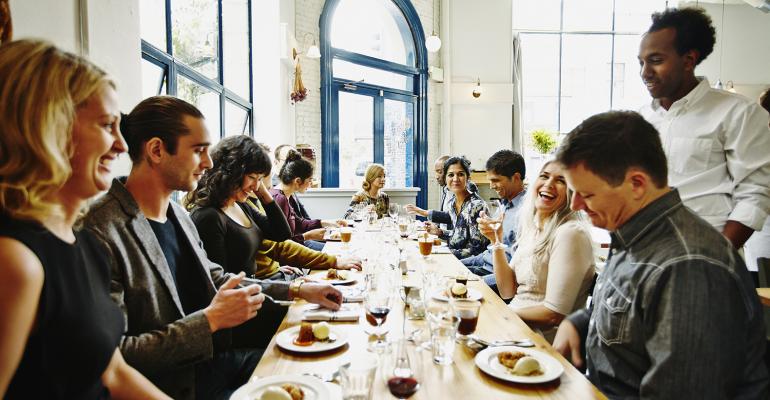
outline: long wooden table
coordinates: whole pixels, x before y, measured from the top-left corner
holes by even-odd
[[[469,287],[480,290],[484,298],[476,333],[482,337],[490,339],[519,339],[528,338],[535,342],[537,348],[546,352],[560,361],[565,371],[561,377],[552,383],[534,385],[514,384],[488,376],[476,367],[474,361],[475,352],[463,345],[457,345],[454,356],[454,365],[440,366],[427,362],[423,372],[422,386],[412,399],[488,399],[521,398],[564,399],[606,399],[604,395],[595,388],[584,376],[550,346],[546,340],[532,331],[503,301],[482,282],[477,280],[468,282]],[[350,359],[367,352],[368,336],[363,330],[367,324],[361,304],[361,316],[358,322],[333,322],[334,326],[345,331],[348,336],[348,344],[337,350],[326,353],[309,355],[287,353],[276,346],[275,338],[271,341],[254,373],[255,378],[282,374],[323,373],[337,370],[339,366]],[[452,254],[433,254],[427,262],[419,255],[416,242],[402,240],[401,245],[407,253],[409,270],[432,269],[450,275],[467,270]],[[398,300],[387,318],[386,326],[390,326],[389,340],[403,336],[401,330],[404,316],[402,303]],[[374,234],[367,232],[356,232],[350,245],[364,254],[375,245]],[[301,323],[303,302],[290,308],[278,332]],[[393,399],[378,371],[374,389],[373,399]],[[426,320],[407,320],[405,333],[420,328],[426,339],[429,331]],[[334,254],[341,252],[341,243],[328,242],[324,251]]]
[[[766,306],[770,307],[770,288],[757,288],[757,292],[762,304]]]

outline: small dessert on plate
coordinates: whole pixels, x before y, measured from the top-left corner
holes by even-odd
[[[456,282],[449,287],[448,294],[453,298],[468,298],[468,293],[467,286],[462,283]]]
[[[524,353],[516,351],[507,351],[497,354],[498,360],[511,374],[522,376],[533,376],[542,375],[543,373],[539,362],[533,357],[528,356]]]
[[[292,343],[298,346],[309,346],[318,341],[320,342],[333,340],[330,337],[330,326],[325,322],[312,323],[310,322],[302,322],[297,336]]]
[[[347,271],[334,269],[333,268],[328,270],[326,275],[324,279],[329,280],[346,280],[348,277],[348,273]]]
[[[304,400],[304,393],[299,386],[289,383],[285,383],[279,386],[276,385],[267,387],[260,395],[259,400]]]

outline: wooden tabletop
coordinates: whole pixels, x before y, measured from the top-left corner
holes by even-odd
[[[482,281],[468,282],[469,287],[479,289],[483,294],[484,299],[476,332],[479,336],[490,339],[518,339],[529,338],[536,343],[536,347],[554,357],[563,365],[565,372],[558,380],[544,384],[531,385],[510,383],[488,376],[476,367],[474,361],[475,352],[463,345],[457,345],[454,356],[454,364],[443,367],[427,362],[423,372],[423,383],[412,399],[492,399],[515,398],[570,399],[606,399],[585,377],[550,346],[545,339],[535,333],[496,295]],[[335,351],[314,355],[291,354],[276,347],[275,338],[271,341],[254,373],[255,377],[312,372],[321,373],[337,370],[340,365],[359,355],[367,352],[368,336],[362,329],[368,325],[363,315],[363,307],[358,303],[362,314],[358,322],[334,322],[334,327],[344,330],[348,337],[348,344]],[[408,266],[410,270],[427,269],[449,274],[467,270],[452,254],[435,254],[427,261],[422,259],[418,253],[416,242],[408,241],[401,244],[408,254]],[[399,299],[388,316],[385,326],[391,327],[387,339],[402,338],[403,306]],[[369,254],[376,242],[376,233],[356,232],[345,252],[355,248],[359,254]],[[301,323],[303,302],[291,307],[278,332]],[[374,389],[373,399],[393,399],[378,371]],[[425,340],[428,336],[428,326],[425,320],[406,320],[404,333],[421,328]],[[334,254],[342,252],[340,243],[328,242],[324,251]]]
[[[766,306],[770,307],[770,288],[757,288],[757,292],[763,305]]]

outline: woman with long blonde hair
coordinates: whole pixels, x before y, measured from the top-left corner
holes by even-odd
[[[381,164],[373,163],[367,167],[362,185],[362,189],[352,196],[351,202],[344,218],[351,218],[354,212],[354,207],[358,204],[363,204],[367,206],[371,206],[372,210],[376,212],[379,219],[388,214],[389,198],[387,194],[381,190],[385,187],[386,174],[385,169]]]
[[[504,248],[493,249],[494,272],[500,294],[505,299],[512,298],[509,304],[519,317],[535,329],[540,330],[549,341],[553,340],[556,328],[564,317],[585,304],[594,274],[594,256],[589,227],[580,213],[570,209],[571,193],[567,186],[560,164],[550,161],[544,165],[528,190],[527,197],[521,211],[516,246],[509,264],[506,258]],[[489,239],[494,239],[494,232],[488,228],[488,219],[481,219],[482,231]]]
[[[0,45],[0,158],[0,318],[0,398],[93,399],[108,396],[116,398],[168,398],[125,362],[118,348],[124,325],[123,315],[109,296],[109,264],[99,243],[89,233],[73,231],[75,221],[87,200],[109,187],[112,161],[127,149],[118,127],[120,116],[114,84],[104,72],[83,58],[64,52],[45,42],[24,40]]]

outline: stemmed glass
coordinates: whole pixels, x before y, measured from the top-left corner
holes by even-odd
[[[422,379],[422,358],[420,349],[410,344],[405,340],[401,339],[395,345],[395,351],[386,359],[383,372],[383,376],[390,392],[394,396],[398,399],[408,399],[418,391],[420,387]]]
[[[505,246],[501,243],[497,233],[502,223],[503,218],[504,214],[503,207],[500,202],[501,201],[495,199],[490,201],[487,203],[488,213],[488,217],[491,219],[490,226],[493,229],[495,237],[495,242],[492,246],[492,248],[499,248]]]
[[[396,221],[397,217],[398,216],[400,211],[400,207],[398,203],[390,203],[388,207],[388,214],[391,218],[392,221]]]
[[[369,323],[377,328],[372,334],[376,337],[376,341],[370,343],[368,350],[374,352],[379,352],[383,351],[387,348],[388,344],[386,340],[387,330],[382,327],[391,309],[392,295],[387,285],[383,285],[384,281],[380,281],[375,288],[369,288],[364,298],[364,305],[366,312],[366,318]]]

